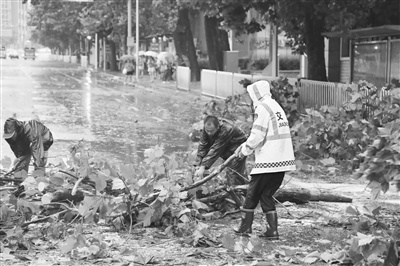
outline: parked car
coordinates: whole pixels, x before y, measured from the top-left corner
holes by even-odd
[[[6,50],[4,46],[2,46],[0,52],[0,58],[6,59],[7,55],[6,54]]]
[[[30,59],[35,60],[36,57],[35,52],[35,48],[25,47],[24,50],[24,59],[27,60],[25,59]]]
[[[11,50],[9,53],[9,58],[11,59],[15,59],[13,58],[18,59],[19,59],[19,55],[17,51],[15,50]]]

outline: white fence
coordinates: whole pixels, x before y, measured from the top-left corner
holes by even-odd
[[[313,108],[318,109],[322,106],[326,105],[340,107],[345,102],[351,99],[350,93],[346,91],[349,86],[357,88],[357,84],[347,84],[328,82],[324,82],[309,80],[301,80],[299,83],[299,99],[298,97],[299,110],[302,111],[307,108]],[[253,82],[260,80],[272,81],[278,78],[268,76],[256,75],[250,75],[235,73],[210,70],[202,70],[201,75],[201,91],[203,95],[220,98],[226,98],[233,95],[243,93],[247,90],[239,83],[242,80],[247,79]],[[391,95],[389,91],[382,90],[378,96],[381,98],[387,95]],[[295,85],[298,79],[290,78],[288,80],[290,84]]]
[[[189,88],[191,80],[191,72],[189,67],[184,67],[178,66],[177,69],[176,78],[177,88],[183,90],[189,91]]]

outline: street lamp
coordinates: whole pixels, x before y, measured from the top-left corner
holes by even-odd
[[[86,37],[88,41],[87,44],[88,42],[87,49],[87,64],[89,68],[90,62],[90,47],[91,43],[90,43],[92,36],[89,35]]]

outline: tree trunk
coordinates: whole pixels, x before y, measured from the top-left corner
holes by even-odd
[[[325,61],[324,54],[324,38],[321,33],[324,32],[324,18],[317,18],[313,13],[312,9],[310,9],[310,13],[306,14],[305,25],[305,36],[306,51],[308,59],[308,79],[320,81],[327,81]]]
[[[230,49],[229,45],[228,34],[225,30],[221,30],[218,28],[219,20],[215,17],[204,16],[205,29],[206,37],[207,48],[209,60],[209,65],[210,69],[219,71],[223,71],[223,51],[229,51]]]
[[[228,33],[226,30],[219,29],[219,36],[220,44],[222,51],[230,51],[230,49]]]
[[[109,40],[110,48],[110,70],[113,71],[118,71],[118,68],[116,58],[116,47],[115,43],[111,40]]]
[[[209,61],[209,68],[213,70],[222,71],[223,69],[223,57],[222,50],[220,45],[218,25],[218,19],[215,17],[210,17],[206,15],[204,18],[205,30],[207,49]]]
[[[198,65],[196,52],[193,40],[192,32],[190,26],[189,11],[185,8],[180,10],[179,9],[177,25],[174,34],[174,39],[176,50],[177,55],[180,60],[183,60],[183,55],[187,56],[188,58],[192,75],[196,81],[200,81],[200,71]]]

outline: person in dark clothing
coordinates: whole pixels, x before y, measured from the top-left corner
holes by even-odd
[[[247,138],[245,134],[241,129],[225,120],[220,120],[214,116],[207,116],[204,121],[204,128],[201,136],[197,154],[197,158],[194,165],[198,167],[194,175],[202,179],[205,170],[209,169],[219,157],[225,160],[229,158],[241,144],[245,142]],[[227,167],[227,180],[232,185],[240,185],[245,184],[244,178],[246,171],[246,156],[241,156],[243,157],[233,159]]]
[[[16,158],[9,172],[17,172],[23,170],[28,172],[31,156],[33,156],[35,170],[43,170],[47,162],[48,152],[49,149],[53,143],[53,137],[51,132],[47,127],[37,120],[32,120],[24,122],[18,120],[14,118],[9,118],[5,121],[3,138],[6,140],[16,157]]]

